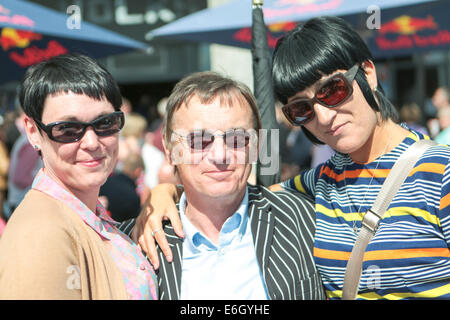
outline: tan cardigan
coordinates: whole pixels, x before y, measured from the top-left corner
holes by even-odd
[[[12,215],[0,240],[0,299],[127,299],[127,293],[123,277],[119,268],[115,263],[99,235],[82,220],[80,216],[62,202],[36,190],[30,190]]]

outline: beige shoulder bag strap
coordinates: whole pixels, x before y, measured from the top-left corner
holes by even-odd
[[[410,146],[399,158],[394,165],[382,186],[376,199],[373,205],[364,215],[361,228],[347,264],[344,280],[342,300],[354,300],[357,294],[362,270],[362,265],[365,249],[375,234],[386,210],[402,184],[418,160],[429,147],[438,144],[430,140],[419,140]]]

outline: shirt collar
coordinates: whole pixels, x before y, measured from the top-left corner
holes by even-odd
[[[48,195],[56,199],[61,201],[68,206],[74,211],[92,228],[103,237],[109,240],[111,239],[104,224],[110,224],[117,225],[118,223],[109,217],[106,210],[101,203],[97,199],[96,213],[92,212],[85,204],[74,195],[61,186],[54,180],[46,174],[44,173],[43,169],[40,169],[35,178],[32,185],[32,188]]]
[[[246,231],[248,220],[248,216],[247,212],[248,208],[248,187],[242,201],[235,213],[226,220],[220,231],[220,245],[228,245],[236,236],[241,240]],[[188,243],[192,251],[198,251],[202,245],[206,246],[209,250],[217,250],[216,246],[194,226],[186,216],[185,212],[187,201],[185,193],[183,193],[180,199],[179,205],[180,217]]]

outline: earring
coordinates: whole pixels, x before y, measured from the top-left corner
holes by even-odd
[[[34,149],[37,151],[39,151],[39,147],[36,145],[34,145]]]

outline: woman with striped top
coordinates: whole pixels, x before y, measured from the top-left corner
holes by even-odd
[[[283,113],[293,125],[301,126],[308,138],[317,144],[327,144],[337,152],[330,160],[272,188],[304,193],[315,199],[316,219],[316,229],[314,247],[314,258],[329,299],[341,299],[346,266],[357,237],[364,214],[372,205],[385,179],[399,156],[415,141],[429,138],[400,124],[395,107],[388,101],[378,80],[372,56],[364,42],[356,32],[342,19],[333,17],[320,17],[309,20],[301,27],[293,30],[278,41],[273,58],[273,79],[275,92],[279,101],[284,104]],[[418,161],[389,206],[374,237],[366,249],[357,299],[385,299],[450,298],[450,165],[450,147],[443,145],[437,145],[428,149]],[[177,224],[177,215],[167,213],[173,224]],[[164,248],[163,236],[159,235],[158,242]],[[152,202],[161,204],[154,193]],[[167,211],[159,209],[153,216]]]
[[[329,298],[341,298],[345,271],[350,254],[355,243],[364,213],[371,207],[385,179],[399,156],[416,140],[429,138],[398,123],[398,119],[395,109],[383,94],[369,50],[357,33],[340,18],[320,17],[308,21],[305,25],[290,32],[277,43],[273,58],[273,75],[275,91],[279,100],[284,103],[283,112],[291,123],[301,127],[309,138],[315,143],[325,143],[337,151],[330,160],[278,185],[286,189],[300,192],[314,197],[316,210],[316,229],[314,249],[315,260]],[[430,148],[418,161],[389,206],[374,237],[366,249],[357,299],[385,299],[450,298],[450,195],[450,147],[439,145]]]

